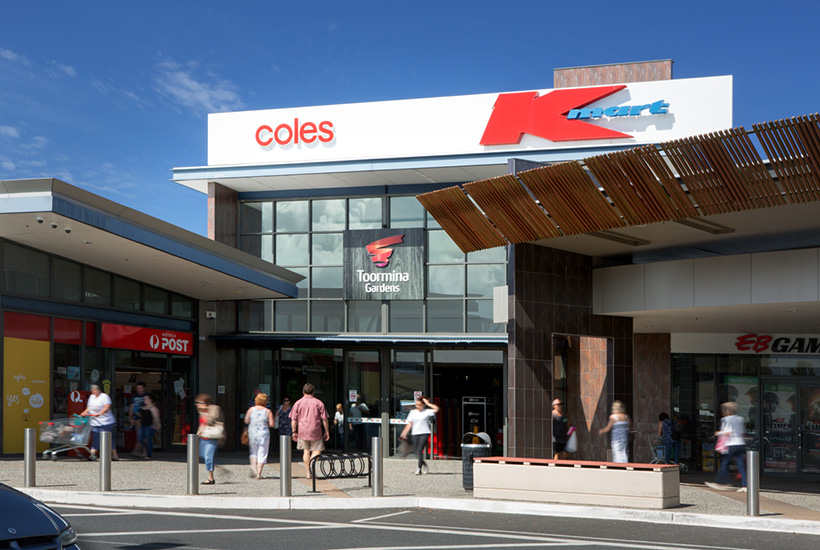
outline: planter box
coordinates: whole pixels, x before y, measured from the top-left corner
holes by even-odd
[[[680,506],[679,469],[677,465],[617,463],[581,461],[510,458],[505,457],[475,458],[474,469],[474,496],[480,498],[595,505],[622,506],[645,508],[666,508]]]

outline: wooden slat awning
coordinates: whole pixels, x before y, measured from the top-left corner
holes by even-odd
[[[444,230],[465,253],[504,245],[508,243],[483,214],[459,187],[452,187],[416,196],[425,208],[439,223]]]
[[[687,219],[820,200],[820,114],[754,125],[751,133],[740,127],[708,134],[538,168],[419,195],[419,200],[464,252],[469,252],[510,243],[516,244],[555,237],[617,229],[623,227]],[[769,160],[764,162],[751,138],[756,137]]]

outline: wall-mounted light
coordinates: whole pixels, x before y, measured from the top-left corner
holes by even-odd
[[[44,223],[44,219],[40,216],[38,216],[37,215],[36,220],[38,224],[42,224]]]

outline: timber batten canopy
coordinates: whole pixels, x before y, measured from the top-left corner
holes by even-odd
[[[785,205],[820,201],[820,115],[814,114],[785,120],[756,124],[749,133],[743,127],[546,166],[421,194],[417,198],[464,253],[495,247],[586,233],[604,232],[626,227],[699,218],[707,216]],[[763,161],[751,138],[755,138],[769,160]]]

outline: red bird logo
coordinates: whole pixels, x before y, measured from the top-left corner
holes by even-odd
[[[371,259],[377,267],[386,267],[393,252],[393,248],[387,248],[388,246],[398,244],[403,242],[404,234],[384,238],[373,242],[366,246],[367,251],[371,255]]]

